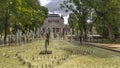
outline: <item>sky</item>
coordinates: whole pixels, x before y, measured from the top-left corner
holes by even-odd
[[[69,13],[66,13],[65,10],[61,9],[60,8],[60,4],[65,0],[39,0],[42,6],[44,6],[48,8],[50,14],[53,13],[61,15],[64,17],[64,21],[66,21],[63,23],[67,24],[68,22]]]

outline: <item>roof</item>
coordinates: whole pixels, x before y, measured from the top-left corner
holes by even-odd
[[[48,17],[61,17],[57,14],[49,14]]]

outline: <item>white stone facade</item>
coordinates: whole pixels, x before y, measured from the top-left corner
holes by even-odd
[[[46,17],[46,21],[45,19],[44,23],[42,27],[42,31],[45,33],[49,31],[50,29],[50,33],[51,32],[55,34],[61,34],[65,33],[65,29],[66,30],[63,17],[58,15],[59,14],[50,14],[49,14],[47,19]]]

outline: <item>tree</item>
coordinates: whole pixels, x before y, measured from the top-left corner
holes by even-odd
[[[78,33],[78,24],[77,17],[73,14],[75,13],[71,13],[69,16],[68,23],[70,28],[73,27],[74,31]],[[72,19],[73,24],[69,23],[71,22]]]
[[[100,19],[95,22],[100,22],[96,24],[101,24],[102,22],[102,25],[101,26],[105,28],[106,31],[108,31],[108,35],[110,40],[113,41],[115,38],[115,33],[118,33],[118,27],[120,26],[117,26],[119,22],[119,20],[120,12],[119,14],[120,8],[120,1],[118,0],[98,0],[100,1],[96,0],[85,0],[84,3],[89,6],[93,8],[94,9],[96,14],[97,14],[97,19]],[[115,30],[117,31],[114,31]]]
[[[64,3],[60,5],[64,8],[67,8],[67,10],[72,10],[75,15],[76,13],[77,18],[81,20],[78,21],[82,23],[82,26],[85,32],[86,32],[86,26],[85,22],[88,17],[89,17],[89,13],[93,13],[93,12],[95,13],[90,16],[92,16],[91,18],[93,19],[90,19],[94,22],[93,23],[97,24],[94,26],[100,25],[98,24],[102,24],[101,26],[106,28],[105,30],[109,31],[108,32],[109,38],[112,42],[115,38],[115,33],[119,31],[114,32],[114,29],[118,29],[118,26],[117,26],[119,22],[120,10],[120,1],[118,0],[66,0],[68,1],[64,1]],[[75,7],[70,7],[73,6]],[[104,30],[103,32],[105,32]]]
[[[2,17],[1,18],[4,25],[4,42],[6,45],[6,39],[8,31],[8,27],[9,23],[8,23],[10,16],[10,14],[12,10],[11,5],[12,7],[12,1],[10,0],[3,0],[5,1],[2,0],[0,4],[0,12]]]
[[[48,13],[48,9],[44,7],[39,4],[38,0],[0,0],[0,22],[1,26],[2,24],[5,26],[0,28],[3,29],[4,29],[4,43],[6,44],[6,38],[9,32],[10,32],[10,28],[12,28],[13,31],[14,29],[16,33],[18,29],[23,30],[23,31],[33,29],[38,27],[42,24],[44,19],[46,18],[46,14]],[[3,31],[3,30],[0,30],[1,34]]]
[[[85,5],[79,0],[66,0],[68,1],[64,1],[63,5],[62,3],[61,6],[62,8],[66,8],[66,11],[71,10],[69,11],[73,11],[71,12],[75,15],[77,22],[77,23],[74,27],[77,27],[78,29],[79,32],[80,30],[80,34],[83,38],[85,42],[87,38],[88,27],[87,18],[88,20],[91,10],[91,8],[86,6],[87,5]],[[78,26],[76,26],[76,25],[77,25]]]

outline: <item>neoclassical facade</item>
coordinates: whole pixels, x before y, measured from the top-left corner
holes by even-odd
[[[64,18],[63,17],[58,15],[59,14],[49,14],[47,19],[46,17],[46,21],[45,19],[44,23],[42,27],[42,31],[45,33],[49,31],[53,33],[54,34],[61,34],[61,35],[65,34],[66,30],[66,27],[64,23]]]

